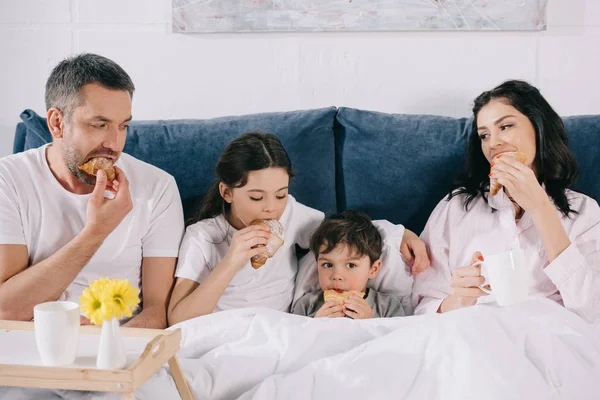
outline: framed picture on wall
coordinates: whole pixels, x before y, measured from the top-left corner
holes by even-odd
[[[172,10],[173,28],[174,32],[201,32],[205,33],[220,32],[285,32],[360,31],[468,31],[476,30],[495,31],[529,31],[544,30],[546,26],[546,10],[547,0],[172,0]]]

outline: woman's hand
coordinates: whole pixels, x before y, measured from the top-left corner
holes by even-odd
[[[528,213],[532,214],[539,210],[543,210],[547,206],[551,204],[547,194],[538,181],[533,170],[510,157],[502,157],[502,153],[492,160],[490,177],[495,179],[507,189],[510,195],[517,204]]]
[[[265,251],[267,242],[271,235],[267,226],[263,224],[249,226],[234,233],[232,237],[232,241],[226,254],[221,263],[230,267],[238,271],[253,257]],[[255,246],[260,246],[255,248]]]
[[[485,279],[481,274],[480,265],[474,266],[476,262],[484,260],[480,252],[474,252],[470,265],[458,268],[453,272],[450,284],[453,293],[441,303],[439,311],[443,313],[452,310],[474,305],[476,304],[479,297],[489,295],[479,288],[484,283]]]
[[[427,251],[426,244],[413,232],[405,228],[400,249],[400,253],[407,261],[411,266],[412,275],[416,275],[427,269],[430,265],[430,260]]]

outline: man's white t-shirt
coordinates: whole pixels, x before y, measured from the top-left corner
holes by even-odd
[[[83,291],[91,282],[100,277],[128,279],[133,287],[141,289],[141,266],[143,257],[177,257],[184,228],[182,206],[175,179],[165,171],[123,153],[115,165],[122,169],[128,179],[133,206],[132,210],[109,236],[64,292],[60,299],[78,302]],[[80,195],[69,192],[56,180],[47,163],[46,150],[49,145],[0,159],[0,244],[18,244],[27,246],[30,267],[48,258],[79,234],[85,225],[87,204],[91,194]]]
[[[299,203],[289,194],[287,204],[280,221],[284,229],[284,244],[263,266],[255,270],[248,261],[236,274],[216,305],[214,312],[230,309],[253,307],[264,307],[288,312],[292,301],[296,274],[298,270],[298,264],[295,244],[304,249],[308,249],[310,237],[324,218],[324,213]],[[178,264],[175,276],[195,281],[202,284],[228,251],[235,230],[222,215],[200,221],[188,227],[182,242]]]

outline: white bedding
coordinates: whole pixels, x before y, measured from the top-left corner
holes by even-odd
[[[202,399],[475,399],[600,399],[600,331],[549,299],[537,299],[517,306],[501,309],[490,305],[476,306],[446,314],[363,321],[344,319],[323,320],[301,317],[268,310],[237,310],[218,313],[179,324],[183,331],[182,348],[179,359],[195,395]],[[172,398],[177,393],[166,372],[162,370],[138,392],[139,398]]]
[[[600,328],[592,326],[551,300],[537,299],[505,309],[483,304],[446,314],[359,321],[344,319],[312,319],[264,309],[244,309],[221,312],[187,321],[176,326],[182,328],[183,336],[179,359],[195,396],[201,399],[418,399],[600,399]],[[177,392],[166,367],[135,393],[137,399],[177,399]],[[76,397],[74,392],[61,392],[63,396]]]

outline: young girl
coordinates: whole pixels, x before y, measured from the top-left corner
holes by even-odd
[[[217,164],[216,171],[218,181],[206,195],[196,222],[187,228],[181,247],[176,274],[176,281],[169,307],[169,320],[171,324],[216,311],[245,307],[261,306],[283,311],[288,311],[292,299],[297,268],[296,244],[303,248],[308,248],[310,235],[324,217],[323,213],[298,203],[288,192],[289,181],[293,175],[292,166],[287,153],[275,134],[249,133],[235,139],[226,147]],[[263,225],[249,225],[256,219],[278,219],[284,230],[284,244],[261,268],[253,269],[249,262],[252,257],[265,251],[265,247],[253,247],[266,244],[270,236],[267,228]]]
[[[218,181],[206,195],[196,222],[188,227],[181,245],[175,283],[168,310],[169,324],[173,324],[216,311],[246,307],[264,307],[288,312],[292,300],[296,275],[298,268],[296,245],[308,250],[310,236],[324,218],[324,213],[298,203],[288,192],[289,181],[293,175],[292,166],[287,153],[275,135],[262,133],[247,133],[235,139],[226,147],[217,164],[216,171]],[[263,252],[270,235],[264,225],[249,225],[256,219],[278,219],[284,229],[284,244],[261,268],[255,269],[251,266],[250,258]],[[414,252],[415,265],[428,263],[424,245],[408,230],[403,243],[403,254],[410,257],[409,250]]]

